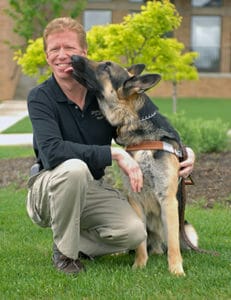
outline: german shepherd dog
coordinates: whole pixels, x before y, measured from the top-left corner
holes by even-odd
[[[145,92],[159,82],[161,78],[158,74],[141,74],[145,67],[143,64],[137,64],[126,69],[115,63],[110,61],[104,62],[96,62],[80,56],[74,55],[72,59],[73,74],[74,78],[88,89],[95,92],[101,111],[111,125],[118,127],[116,142],[126,148],[135,160],[138,162],[143,173],[144,183],[141,193],[134,193],[129,187],[128,181],[124,183],[128,188],[128,198],[131,205],[146,225],[147,233],[147,240],[141,243],[136,250],[135,261],[133,265],[134,268],[146,266],[148,258],[148,253],[153,253],[162,254],[167,247],[168,255],[168,263],[170,272],[176,275],[184,275],[180,245],[180,239],[178,203],[177,196],[178,184],[179,158],[182,154],[180,139],[178,134],[164,117],[159,113],[157,108],[151,104],[149,99]],[[192,233],[187,235],[190,241],[197,247],[197,233],[191,225],[187,225],[187,231]]]

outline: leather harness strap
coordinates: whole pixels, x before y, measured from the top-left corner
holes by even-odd
[[[125,150],[129,152],[129,151],[148,150],[161,150],[166,151],[170,153],[174,154],[181,160],[185,160],[187,157],[187,153],[184,146],[181,151],[175,148],[174,147],[172,144],[166,142],[160,141],[152,141],[146,140],[148,141],[144,141],[139,144],[135,145],[130,145],[125,148]],[[193,179],[192,178],[190,174],[187,178],[184,178],[184,183],[187,185],[194,185]]]
[[[183,154],[181,150],[176,150],[178,149],[174,148],[172,144],[166,142],[160,141],[144,141],[137,145],[131,145],[127,146],[125,150],[129,152],[129,151],[148,150],[161,150],[169,152],[175,154],[178,158],[182,158],[183,156]]]

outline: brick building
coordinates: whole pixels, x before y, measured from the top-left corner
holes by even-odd
[[[199,73],[199,81],[183,81],[178,87],[178,96],[183,97],[216,97],[231,98],[231,0],[172,0],[183,19],[181,26],[174,34],[177,39],[185,45],[188,50],[198,51],[200,56],[196,63]],[[8,0],[1,0],[0,9],[0,23],[1,27],[0,40],[0,51],[1,55],[0,68],[0,99],[10,99],[16,97],[18,98],[20,86],[26,96],[28,86],[35,84],[28,79],[20,75],[20,70],[12,60],[13,52],[3,43],[4,39],[14,40],[18,39],[12,32],[13,25],[12,20],[3,13],[3,8],[7,6]],[[140,6],[143,2],[142,0],[89,0],[86,8],[80,18],[86,30],[90,29],[95,24],[117,23],[122,21],[124,15],[135,12],[139,12]],[[172,90],[171,84],[167,82],[162,82],[152,91],[153,95],[167,97],[171,96]]]
[[[13,51],[7,43],[7,41],[20,43],[20,39],[17,35],[13,33],[13,20],[5,14],[4,10],[8,5],[8,0],[1,0],[0,3],[0,101],[3,100],[12,99],[14,96],[16,87],[19,80],[20,72],[19,68],[13,60]]]

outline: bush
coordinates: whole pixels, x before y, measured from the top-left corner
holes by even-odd
[[[190,120],[185,117],[184,114],[174,114],[176,115],[167,116],[172,124],[178,131],[184,144],[190,146],[195,152],[200,153],[220,152],[225,150],[228,146],[228,137],[227,133],[229,128],[228,124],[222,122],[220,119],[212,120],[195,119],[195,120],[190,119]]]
[[[51,72],[48,65],[47,66],[46,57],[43,48],[43,40],[42,38],[38,38],[35,40],[29,40],[28,43],[25,53],[23,53],[21,49],[15,52],[14,58],[17,62],[22,68],[22,72],[27,75],[31,77],[33,77],[37,79],[38,83],[40,83],[47,79],[50,76]]]

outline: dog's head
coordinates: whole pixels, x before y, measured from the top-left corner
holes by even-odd
[[[141,94],[154,86],[159,82],[161,78],[159,74],[148,74],[140,75],[145,68],[145,64],[137,64],[125,69],[118,64],[110,61],[101,62],[97,62],[90,60],[85,57],[74,55],[72,58],[73,75],[75,79],[89,90],[93,90],[96,94],[98,100],[102,99],[115,100],[115,98],[124,100],[129,98],[136,94]]]

